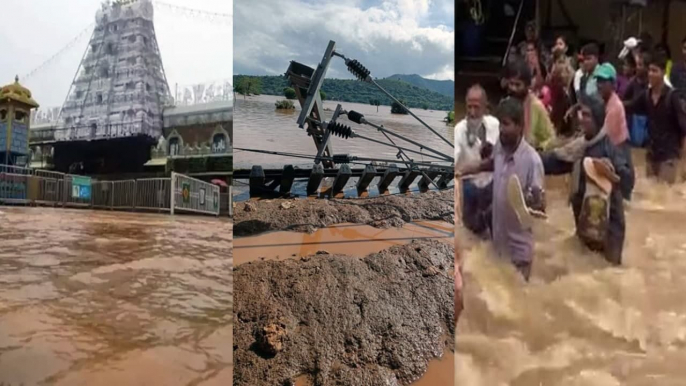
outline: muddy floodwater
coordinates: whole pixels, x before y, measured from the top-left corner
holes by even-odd
[[[235,99],[234,147],[243,148],[254,148],[266,150],[313,155],[317,153],[313,140],[307,135],[304,129],[300,129],[296,122],[300,110],[299,103],[295,100],[296,110],[276,110],[274,103],[285,98],[277,96],[264,95],[245,98],[241,97]],[[330,110],[323,113],[328,120],[339,102],[346,111],[353,110],[363,114],[368,121],[386,128],[449,155],[453,155],[453,148],[430,131],[409,115],[391,114],[389,106],[375,106],[357,103],[325,101],[324,108]],[[361,139],[352,138],[347,140],[335,137],[332,142],[334,153],[348,153],[360,156],[395,159],[398,150]],[[251,153],[235,150],[234,163],[236,169],[249,168],[257,163],[267,168],[280,168],[287,164],[311,168],[312,161],[280,156]],[[442,121],[448,113],[442,111],[413,109],[413,112],[440,134],[452,143],[454,127]],[[371,138],[387,142],[384,136],[372,127],[353,123],[344,116],[339,121],[352,127],[354,131]],[[416,146],[394,139],[400,145],[417,151]],[[422,155],[414,155],[415,160],[421,160]],[[434,160],[425,157],[426,162]]]
[[[369,225],[344,223],[332,225],[309,233],[280,231],[235,239],[237,288],[247,288],[236,297],[237,324],[236,341],[237,385],[270,385],[289,380],[298,386],[345,384],[379,384],[425,386],[452,383],[454,363],[451,340],[452,294],[452,249],[454,224],[439,221],[416,221],[397,228],[378,229]],[[265,356],[251,331],[283,325],[283,352]],[[375,285],[369,286],[372,277]]]
[[[316,149],[312,138],[307,136],[305,130],[298,127],[296,122],[300,109],[296,100],[296,110],[275,110],[274,102],[284,97],[263,95],[236,99],[235,104],[234,147],[303,154],[312,156],[316,155]],[[454,153],[453,147],[442,140],[409,115],[390,114],[390,106],[379,106],[379,110],[374,106],[356,103],[325,101],[325,118],[330,118],[338,103],[342,103],[343,108],[349,111],[353,110],[362,113],[367,120],[450,156]],[[331,143],[334,154],[350,154],[356,156],[393,160],[400,166],[404,165],[397,158],[397,149],[357,138],[345,139],[334,137]],[[266,169],[281,169],[285,165],[293,165],[297,168],[307,169],[312,167],[314,160],[234,150],[234,164],[236,169],[248,169],[255,165],[261,165]],[[454,136],[454,127],[442,121],[448,113],[440,111],[413,109],[411,110],[452,144]],[[370,126],[354,124],[344,116],[338,121],[349,126],[357,133],[380,141],[389,142],[382,134]],[[236,181],[234,195],[238,201],[249,198],[248,190],[245,185],[246,181]],[[408,154],[414,161],[435,162],[444,165],[452,164],[419,154]],[[305,195],[306,181],[296,180],[291,193]],[[344,190],[346,196],[357,196],[354,183],[358,180],[353,177]],[[419,147],[391,136],[397,145],[419,152]],[[376,195],[377,178],[370,184],[369,195]],[[326,179],[322,186],[331,185],[333,179]],[[391,187],[391,193],[395,193],[395,183]],[[351,167],[364,167],[364,165],[352,164]],[[416,181],[410,188],[416,190]]]
[[[461,315],[456,334],[456,385],[485,386],[525,385],[558,386],[586,385],[611,386],[686,385],[686,303],[683,298],[686,291],[686,185],[666,186],[647,181],[644,177],[644,154],[636,150],[634,157],[638,179],[633,201],[626,213],[627,228],[623,267],[611,267],[598,255],[591,253],[576,239],[571,208],[567,205],[564,178],[547,179],[549,220],[535,226],[536,249],[531,283],[526,286],[509,265],[492,257],[486,244],[475,239],[459,228],[457,236],[462,244],[465,273],[465,310]]]
[[[228,220],[202,217],[44,208],[0,207],[0,385],[116,386],[123,385],[232,385],[232,227]]]

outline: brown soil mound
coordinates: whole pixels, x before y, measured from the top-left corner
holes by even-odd
[[[362,259],[350,256],[321,253],[296,260],[251,262],[236,267],[234,271],[234,385],[259,386],[292,385],[297,376],[306,373],[316,386],[342,385],[407,385],[420,377],[426,370],[429,360],[441,356],[445,348],[454,349],[453,300],[454,247],[446,243],[422,240],[369,255]]]
[[[248,236],[268,231],[285,230],[308,232],[334,224],[347,223],[365,224],[380,228],[399,227],[410,221],[425,220],[441,220],[454,224],[453,189],[439,192],[432,191],[419,194],[383,196],[367,199],[336,199],[332,200],[318,199],[307,200],[299,199],[290,199],[260,200],[238,203],[234,214],[234,236]]]

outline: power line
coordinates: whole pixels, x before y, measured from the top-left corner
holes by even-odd
[[[153,3],[157,6],[161,6],[161,8],[165,8],[173,12],[177,12],[183,15],[198,18],[202,18],[221,23],[232,24],[233,20],[233,15],[229,13],[224,13],[201,10],[185,7],[167,3],[162,1],[156,1]]]
[[[25,82],[38,72],[53,62],[57,60],[60,56],[73,47],[85,36],[90,32],[92,32],[95,25],[95,23],[91,23],[82,30],[79,34],[63,47],[55,54],[25,75],[20,78]]]

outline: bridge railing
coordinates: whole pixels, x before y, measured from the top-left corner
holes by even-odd
[[[0,165],[0,204],[31,205],[91,208],[117,210],[139,210],[175,213],[176,212],[186,212],[218,216],[220,212],[220,190],[219,186],[179,174],[173,173],[171,178],[151,178],[132,180],[110,181],[91,180],[87,177],[6,165]]]

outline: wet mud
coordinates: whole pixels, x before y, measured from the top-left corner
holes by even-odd
[[[286,230],[311,233],[320,228],[335,224],[345,223],[364,224],[379,228],[401,227],[407,223],[420,220],[440,220],[454,224],[453,188],[439,192],[431,191],[419,194],[394,195],[363,199],[290,199],[254,200],[237,203],[234,214],[234,236],[247,236],[269,231]]]
[[[324,250],[312,255],[281,260],[248,261],[234,269],[234,343],[235,385],[294,385],[309,384],[317,386],[340,385],[409,385],[424,375],[430,361],[453,349],[454,336],[453,315],[453,295],[454,247],[448,242],[433,240],[415,240],[403,245],[397,245],[361,258],[344,254],[331,254]]]

